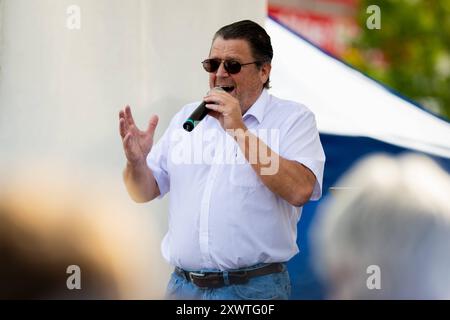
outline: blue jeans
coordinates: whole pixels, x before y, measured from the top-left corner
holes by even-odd
[[[259,276],[250,278],[248,282],[244,284],[234,284],[228,285],[218,288],[200,288],[185,278],[185,276],[173,272],[167,287],[166,294],[166,299],[193,300],[287,300],[290,295],[291,288],[289,276],[286,265],[283,263],[284,269],[282,272]],[[249,268],[239,270],[247,270],[266,265],[260,264]],[[218,270],[201,270],[204,272],[215,272]]]

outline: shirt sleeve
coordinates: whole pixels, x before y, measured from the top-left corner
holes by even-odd
[[[164,195],[170,191],[170,173],[168,167],[168,160],[170,149],[171,136],[175,132],[176,128],[181,128],[181,125],[186,118],[200,102],[196,102],[184,106],[181,110],[174,115],[163,135],[153,147],[147,157],[147,165],[151,170],[160,190],[160,195],[157,199],[161,199]]]
[[[314,115],[312,112],[307,109],[306,110],[295,114],[290,117],[285,130],[281,137],[280,150],[280,156],[286,159],[296,161],[302,164],[311,170],[314,174],[316,178],[316,181],[312,195],[310,200],[316,200],[320,199],[322,192],[322,185],[325,160],[325,156],[320,139]]]
[[[147,158],[147,164],[150,169],[151,170],[160,190],[160,194],[157,199],[161,199],[170,189],[170,181],[168,172],[167,168],[168,146],[168,138],[170,129],[170,125],[163,135],[157,143],[157,144],[153,146]]]

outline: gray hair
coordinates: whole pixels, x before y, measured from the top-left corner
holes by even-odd
[[[423,156],[409,154],[396,158],[384,155],[376,155],[362,161],[340,181],[339,185],[353,187],[333,196],[321,207],[311,230],[315,267],[332,291],[332,298],[349,299],[450,299],[450,180],[449,175],[431,160]],[[381,288],[377,290],[367,286],[367,281],[370,276],[367,268],[374,265],[380,268]]]

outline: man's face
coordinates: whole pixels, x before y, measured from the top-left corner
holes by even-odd
[[[261,93],[264,84],[269,77],[271,67],[269,63],[265,63],[259,70],[256,64],[251,64],[243,66],[238,74],[230,74],[225,70],[223,62],[217,71],[209,74],[209,84],[210,88],[225,86],[233,87],[233,91],[228,92],[240,102],[242,113],[245,113],[258,98]],[[252,55],[249,44],[246,40],[238,39],[233,39],[225,40],[219,37],[214,40],[211,48],[209,58],[211,59],[234,60],[242,64],[253,62],[256,60]]]

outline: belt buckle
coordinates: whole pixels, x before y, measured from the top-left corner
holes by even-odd
[[[195,277],[205,277],[205,275],[206,274],[202,273],[189,272],[189,279],[192,280],[190,281],[194,283],[193,275]]]

